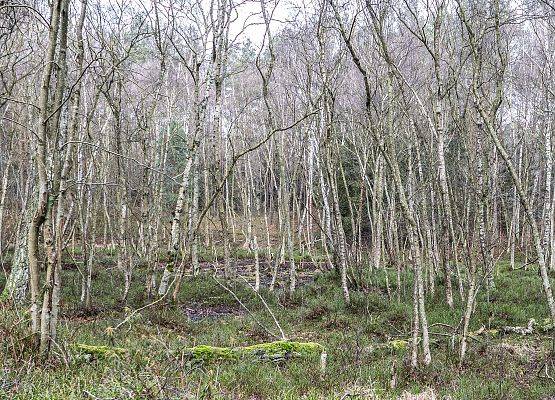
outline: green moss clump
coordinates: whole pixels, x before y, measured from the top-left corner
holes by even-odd
[[[408,346],[408,341],[406,340],[395,340],[388,342],[387,346],[393,350],[406,350]]]
[[[497,329],[488,329],[490,330],[485,330],[484,333],[485,334],[488,336],[493,337],[497,337],[499,334],[499,330]]]
[[[369,348],[371,352],[389,353],[396,352],[403,352],[408,349],[409,344],[409,340],[398,339],[397,340],[393,340],[374,345]]]
[[[310,342],[296,342],[282,340],[274,342],[264,343],[241,347],[218,347],[206,345],[201,345],[185,349],[185,353],[194,361],[199,361],[204,362],[218,360],[233,360],[252,357],[260,359],[267,359],[272,360],[295,357],[304,357],[312,355],[319,355],[324,351],[324,347],[318,343]]]
[[[296,353],[303,356],[314,354],[319,354],[325,349],[322,345],[312,342],[294,342],[282,340],[268,343],[263,343],[241,348],[246,352],[264,352],[270,355],[279,355],[285,353]]]
[[[98,358],[104,358],[117,357],[125,354],[129,351],[124,348],[115,347],[107,346],[101,346],[82,344],[79,343],[74,346],[80,353],[89,355]]]
[[[497,337],[499,334],[499,330],[497,329],[484,329],[482,328],[476,331],[470,332],[469,332],[468,336],[472,338],[476,339],[480,336],[485,336],[493,338],[493,337]]]
[[[199,345],[192,348],[186,349],[186,353],[194,360],[202,361],[225,360],[231,360],[237,358],[237,354],[235,353],[233,348],[210,346],[208,345]]]
[[[554,329],[555,328],[555,324],[551,321],[551,318],[544,318],[541,323],[540,326],[540,330],[545,333],[546,333]]]

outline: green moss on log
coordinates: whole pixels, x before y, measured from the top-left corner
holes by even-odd
[[[469,337],[476,338],[480,336],[496,337],[500,334],[498,329],[479,329],[479,330],[472,332],[469,333]]]
[[[409,341],[407,340],[397,339],[399,340],[393,340],[378,344],[370,346],[370,351],[374,352],[375,351],[382,352],[386,351],[387,352],[397,352],[402,353],[408,349],[409,345]]]
[[[249,346],[239,347],[218,347],[205,345],[201,345],[185,349],[185,354],[193,361],[200,361],[204,362],[218,360],[235,360],[245,358],[256,358],[266,360],[273,360],[286,359],[296,357],[305,357],[313,355],[321,355],[324,351],[324,347],[318,343],[310,342],[297,342],[281,340],[273,342],[257,344]]]
[[[408,346],[408,341],[406,340],[393,340],[387,343],[387,344],[390,349],[395,350],[400,350],[398,351],[406,350]]]
[[[87,354],[97,358],[104,358],[115,357],[123,355],[127,353],[127,349],[123,348],[107,346],[100,346],[83,344],[77,343],[79,344],[75,344],[75,348],[82,354]]]
[[[241,348],[244,352],[255,353],[263,352],[269,354],[295,353],[302,356],[306,356],[314,354],[320,354],[324,349],[322,345],[312,342],[300,342],[282,341],[284,340],[267,343],[263,343]]]
[[[201,361],[224,360],[229,360],[236,359],[237,355],[232,348],[220,347],[205,345],[201,345],[190,348],[186,348],[185,352],[191,359]]]

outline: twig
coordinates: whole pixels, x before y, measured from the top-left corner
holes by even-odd
[[[257,324],[258,325],[274,338],[278,338],[280,337],[274,334],[266,327],[259,321],[249,308],[244,305],[244,304],[237,296],[234,292],[218,280],[215,275],[213,275],[213,279],[224,289],[233,296],[238,303],[245,309]]]
[[[242,276],[241,277],[250,288],[255,292],[262,302],[272,317],[281,334],[282,338],[282,340],[287,340],[286,336],[283,330],[274,314],[264,299],[259,292],[255,290],[253,286]]]
[[[69,361],[67,356],[67,352],[60,346],[54,338],[50,337],[50,339],[55,346],[59,349],[65,363],[66,367],[69,367]]]
[[[174,283],[175,283],[177,275],[173,277],[175,278],[170,282],[166,291],[161,297],[154,301],[141,307],[134,310],[123,320],[117,325],[113,328],[111,328],[112,333],[113,332],[120,328],[123,325],[133,316],[137,313],[158,303],[165,299]]]
[[[513,269],[512,271],[516,271],[522,269],[523,269],[532,264],[533,264],[538,261],[538,258],[536,258],[532,260],[525,263],[521,266]]]

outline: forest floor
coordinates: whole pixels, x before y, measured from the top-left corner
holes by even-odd
[[[387,271],[393,299],[388,298],[384,271],[374,274],[366,288],[352,289],[352,304],[346,307],[335,273],[309,261],[300,264],[300,285],[293,298],[287,298],[284,288],[286,272],[280,278],[281,287],[273,294],[262,288],[261,293],[289,340],[321,343],[328,354],[326,371],[321,373],[319,355],[275,361],[244,359],[191,362],[185,349],[197,345],[234,347],[274,341],[279,334],[278,328],[263,302],[242,279],[227,281],[213,277],[213,266],[207,260],[201,274],[184,280],[177,303],[155,305],[134,312],[148,303],[144,291],[145,269],[137,266],[127,304],[120,303],[123,275],[116,269],[113,255],[100,254],[93,281],[93,307],[86,309],[79,304],[80,273],[68,260],[63,271],[63,301],[59,327],[59,339],[53,351],[55,358],[46,364],[34,363],[28,348],[27,314],[0,307],[0,399],[366,399],[555,399],[555,362],[552,333],[539,328],[529,335],[503,334],[503,326],[525,326],[532,317],[541,325],[548,314],[536,267],[510,271],[506,263],[498,264],[495,289],[488,294],[482,287],[471,326],[473,332],[484,326],[485,331],[470,340],[467,358],[459,369],[457,347],[452,348],[450,330],[459,324],[462,307],[459,299],[453,311],[445,305],[442,283],[438,280],[435,297],[427,297],[427,311],[432,334],[432,365],[412,371],[405,365],[410,351],[403,341],[410,338],[412,301],[411,272],[404,273],[398,302],[395,284],[395,271]],[[127,350],[119,355],[87,355],[77,348],[78,344],[116,346]],[[239,274],[252,276],[250,260],[240,262]],[[268,269],[266,265],[263,283],[268,281]],[[0,274],[0,288],[5,277]],[[127,317],[127,322],[114,330]]]

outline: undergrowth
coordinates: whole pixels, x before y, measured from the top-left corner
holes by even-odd
[[[453,347],[448,333],[460,323],[462,305],[458,298],[453,311],[445,305],[443,283],[438,279],[434,297],[428,296],[426,303],[432,338],[432,365],[416,370],[408,369],[406,361],[410,350],[405,341],[410,338],[412,301],[411,297],[412,273],[405,271],[398,301],[395,270],[379,271],[351,292],[351,305],[345,304],[334,272],[321,273],[289,298],[284,287],[273,293],[264,288],[260,294],[271,309],[289,340],[320,343],[327,351],[327,368],[321,372],[319,363],[310,357],[281,358],[274,360],[232,357],[193,363],[186,355],[188,349],[201,345],[235,348],[280,340],[280,332],[268,310],[257,295],[242,280],[217,282],[208,274],[184,279],[178,301],[153,306],[136,313],[135,309],[148,303],[143,288],[145,270],[141,266],[135,269],[132,288],[126,304],[120,303],[122,277],[106,255],[96,269],[93,284],[93,306],[85,310],[79,303],[79,272],[71,267],[63,271],[63,301],[58,340],[53,359],[46,363],[35,361],[27,330],[28,318],[25,309],[15,310],[7,304],[0,309],[0,399],[19,399],[318,399],[363,398],[394,399],[405,392],[418,393],[432,388],[439,398],[464,399],[548,399],[555,391],[555,383],[545,375],[542,369],[551,356],[552,338],[544,332],[527,336],[501,335],[480,337],[469,342],[468,357],[459,370],[457,349]],[[507,325],[525,325],[530,318],[540,321],[549,315],[535,267],[511,271],[501,262],[495,281],[495,289],[481,289],[470,329],[497,329]],[[123,348],[106,357],[79,349],[79,345]],[[223,287],[222,282],[240,299],[243,306]]]

